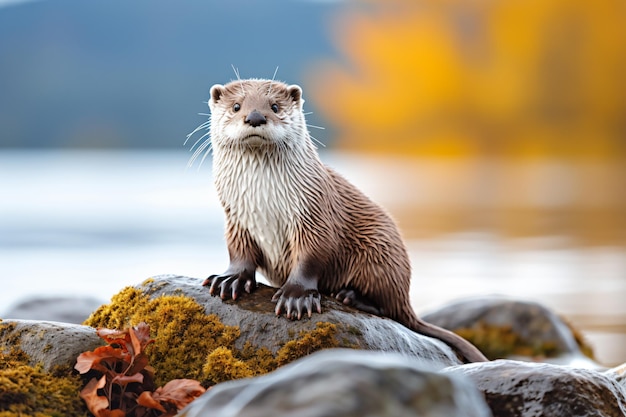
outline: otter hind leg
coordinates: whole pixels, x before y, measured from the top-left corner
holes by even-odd
[[[256,267],[251,264],[231,262],[227,271],[222,274],[212,275],[205,279],[202,285],[209,287],[209,293],[212,295],[218,295],[223,299],[231,298],[235,301],[243,292],[250,293],[257,288],[255,273]]]
[[[374,302],[370,299],[364,296],[355,290],[350,288],[344,288],[339,291],[335,296],[336,299],[341,302],[345,305],[351,306],[362,311],[375,315],[380,316],[384,316],[384,310],[380,307]]]

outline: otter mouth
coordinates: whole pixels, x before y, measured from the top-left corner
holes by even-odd
[[[248,135],[242,138],[241,141],[243,143],[253,145],[259,145],[270,142],[269,141],[269,139],[263,136],[256,134],[251,134],[253,135]]]

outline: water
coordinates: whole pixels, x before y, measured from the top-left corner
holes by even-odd
[[[184,152],[146,151],[105,152],[3,151],[0,155],[0,273],[4,290],[0,292],[0,315],[14,303],[34,295],[86,295],[98,297],[105,301],[125,286],[134,285],[153,275],[172,273],[202,278],[226,268],[228,257],[223,238],[223,214],[211,183],[210,160],[199,170],[185,168],[189,154]],[[408,209],[418,218],[424,195],[412,196],[397,187],[406,170],[418,170],[421,178],[437,178],[430,170],[443,171],[439,165],[327,153],[322,157],[397,216],[407,238],[414,271],[411,295],[415,310],[424,312],[452,300],[472,295],[500,294],[538,301],[562,314],[582,330],[594,346],[599,360],[608,365],[626,362],[626,250],[616,245],[577,245],[568,237],[511,238],[487,229],[452,233],[446,230],[424,236],[413,232],[414,219],[401,214]]]

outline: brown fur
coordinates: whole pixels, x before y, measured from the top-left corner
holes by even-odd
[[[320,311],[319,294],[335,294],[346,303],[386,316],[416,331],[445,341],[470,361],[487,360],[473,345],[450,332],[421,321],[414,313],[409,298],[411,272],[408,254],[396,224],[386,212],[340,175],[322,163],[309,136],[302,112],[301,91],[299,87],[263,80],[245,80],[211,88],[212,136],[216,185],[226,216],[226,237],[231,263],[225,274],[211,276],[205,282],[212,294],[236,298],[244,291],[252,291],[256,283],[254,277],[255,269],[260,269],[272,284],[280,288],[275,297],[277,315],[284,309],[289,317],[296,318],[315,309]],[[250,125],[247,118],[253,111],[260,113],[266,122],[257,126]],[[278,256],[271,256],[279,244]],[[274,113],[274,103],[281,109]],[[233,110],[236,103],[240,110]],[[275,240],[272,244],[262,242]]]

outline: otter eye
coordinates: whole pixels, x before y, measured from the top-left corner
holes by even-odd
[[[235,103],[233,106],[233,110],[234,112],[238,112],[241,108],[241,105],[239,103]]]
[[[271,108],[274,113],[277,113],[279,109],[278,105],[277,104],[273,104],[272,103]]]

